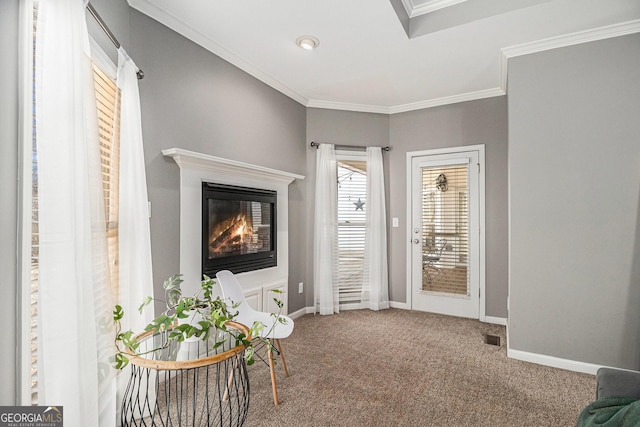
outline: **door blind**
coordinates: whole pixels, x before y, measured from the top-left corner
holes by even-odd
[[[365,227],[366,192],[366,161],[338,161],[338,192],[338,269],[337,274],[340,303],[360,303],[364,269]]]
[[[427,291],[465,295],[469,295],[468,239],[468,165],[461,166],[431,167],[422,169],[422,197],[423,273],[422,290]]]

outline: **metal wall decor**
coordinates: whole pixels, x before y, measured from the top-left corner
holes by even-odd
[[[438,191],[444,192],[448,190],[448,184],[447,179],[445,175],[441,173],[436,179],[436,187]]]

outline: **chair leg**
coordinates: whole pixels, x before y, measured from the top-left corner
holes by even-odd
[[[281,344],[279,339],[274,340],[282,362],[285,375],[285,377],[288,377],[289,375],[284,354],[282,350]]]
[[[230,374],[228,379],[227,386],[225,389],[224,395],[222,401],[227,401],[229,394],[229,392],[233,382],[235,370],[236,370],[238,363],[237,357],[234,357],[233,364]]]
[[[276,378],[273,359],[272,348],[270,344],[267,345],[268,349],[268,359],[271,377],[272,386],[274,401],[275,406],[279,405],[277,389],[276,382]]]

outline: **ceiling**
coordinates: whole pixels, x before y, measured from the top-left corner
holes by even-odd
[[[305,106],[390,114],[456,102],[505,94],[507,58],[541,50],[640,31],[640,0],[271,0],[128,0],[132,7],[164,24]],[[313,52],[300,49],[294,42],[300,35],[314,35],[321,44]]]

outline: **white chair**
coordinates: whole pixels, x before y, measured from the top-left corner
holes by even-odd
[[[286,315],[279,315],[279,318],[284,319],[284,323],[277,321],[275,317],[270,313],[256,311],[247,303],[240,285],[233,273],[227,270],[217,272],[216,277],[221,288],[223,296],[229,306],[237,305],[233,310],[238,312],[237,317],[233,320],[251,328],[255,322],[260,322],[265,326],[259,337],[272,340],[280,356],[285,376],[288,377],[289,375],[280,340],[288,337],[292,332],[294,328],[294,321]],[[279,404],[276,383],[276,376],[274,367],[273,348],[271,345],[267,345],[268,352],[267,355],[270,371],[275,406]]]

